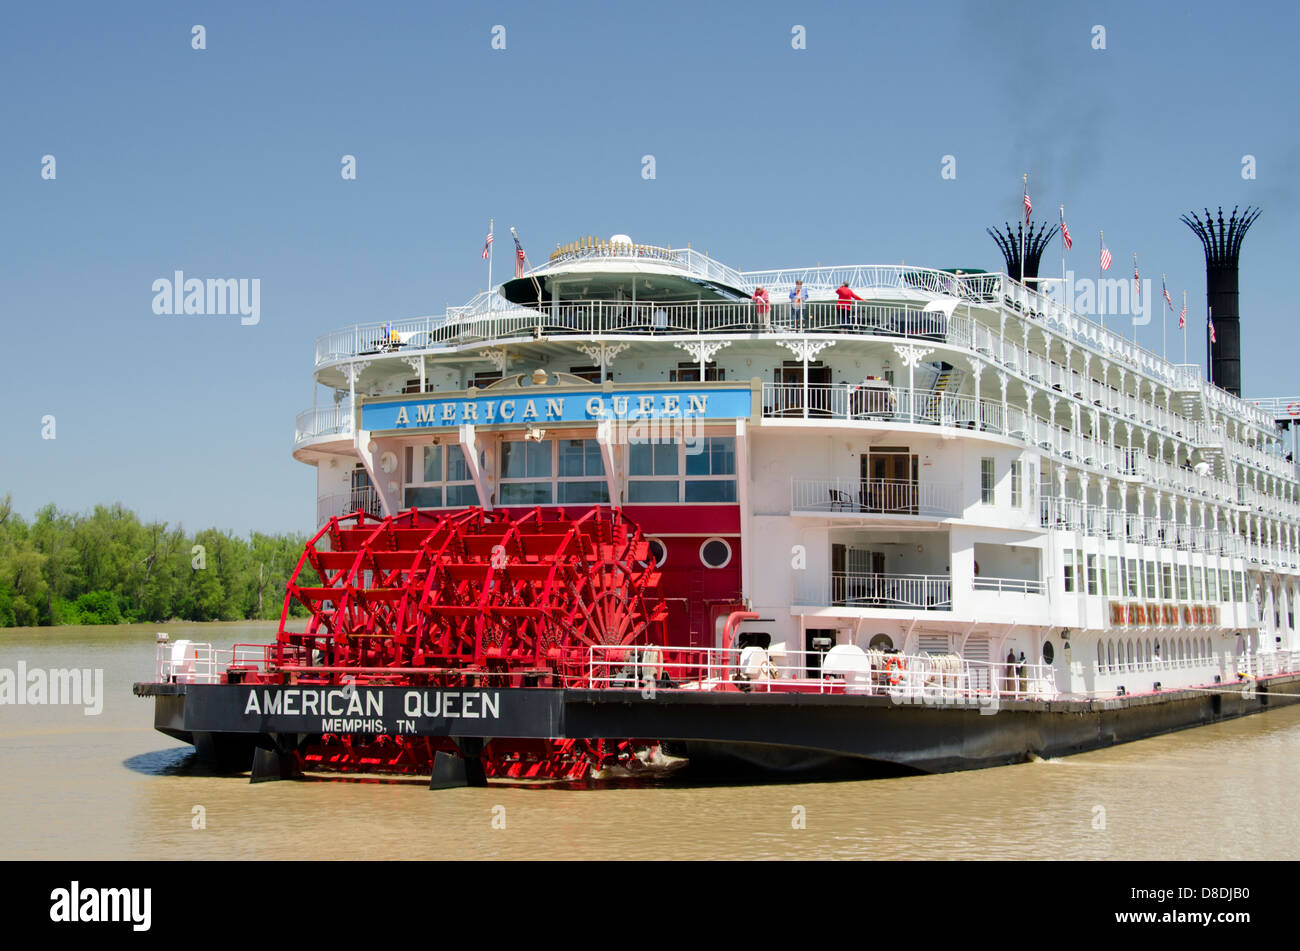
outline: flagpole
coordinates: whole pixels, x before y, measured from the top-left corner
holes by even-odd
[[[1184,349],[1184,364],[1187,364],[1187,337],[1185,327],[1183,327]],[[1185,314],[1187,301],[1187,293],[1185,289],[1184,294],[1184,304],[1183,311]]]
[[[1066,268],[1065,263],[1065,250],[1064,233],[1059,238],[1060,244],[1062,279],[1062,300],[1065,301]],[[1062,224],[1064,226],[1063,209],[1063,204],[1060,207],[1060,216]]]
[[[1212,326],[1212,306],[1209,306],[1207,301],[1207,355],[1206,359],[1207,375],[1211,384],[1213,384],[1212,355],[1212,344],[1210,340],[1210,334]]]
[[[1024,208],[1023,197],[1022,199],[1022,225],[1020,229],[1020,284],[1024,287],[1024,259],[1025,237],[1024,232],[1028,222],[1028,213]],[[1024,187],[1024,196],[1027,196],[1027,173],[1023,175]]]
[[[491,301],[492,283],[492,269],[494,246],[494,241],[488,242],[488,278],[487,289],[489,296],[489,310],[491,310],[492,300]],[[489,230],[488,235],[492,236],[494,232],[494,219],[490,218]]]
[[[1140,280],[1138,275],[1137,255],[1135,251],[1133,255],[1134,267],[1134,286],[1136,293],[1136,300],[1140,301]],[[1134,338],[1135,344],[1137,339],[1137,322],[1135,317],[1133,318],[1134,332]]]
[[[1098,276],[1096,295],[1096,302],[1095,306],[1100,320],[1101,325],[1104,330],[1105,324],[1105,314],[1102,295],[1102,279],[1103,270],[1101,264],[1101,252],[1104,251],[1104,230],[1099,230],[1099,239]],[[1136,343],[1136,326],[1133,331],[1135,335],[1134,340]]]
[[[1163,315],[1163,300],[1160,306],[1162,313],[1162,359],[1167,360],[1167,348],[1166,344],[1167,336],[1167,323]],[[1166,275],[1162,274],[1162,291],[1166,286]]]

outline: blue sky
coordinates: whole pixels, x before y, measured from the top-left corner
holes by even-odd
[[[147,517],[197,527],[310,531],[315,512],[314,471],[290,458],[293,417],[309,405],[315,336],[352,323],[426,314],[466,300],[486,284],[480,250],[488,216],[497,218],[499,274],[509,265],[508,226],[516,226],[534,260],[579,235],[624,232],[650,244],[692,245],[737,268],[859,263],[1001,268],[985,227],[1017,216],[1024,171],[1038,212],[1053,218],[1063,202],[1075,241],[1071,266],[1091,276],[1102,227],[1122,276],[1137,251],[1144,276],[1190,292],[1191,313],[1203,320],[1204,274],[1201,246],[1177,217],[1203,205],[1259,204],[1265,211],[1246,240],[1241,273],[1245,396],[1292,395],[1299,147],[1291,72],[1299,15],[1293,8],[1245,3],[828,5],[763,1],[648,4],[83,3],[6,5],[0,16],[0,321],[4,322],[0,486],[26,515],[50,500],[71,511],[118,499]],[[151,283],[179,268],[191,276],[261,278],[261,321],[153,315]],[[357,180],[340,178],[342,155],[356,155]],[[205,26],[207,50],[191,49],[192,25]],[[942,156],[956,156],[956,180],[940,178]],[[44,154],[56,156],[57,179],[41,180]],[[44,415],[57,417],[57,439],[40,438]],[[1242,180],[1242,156],[1255,155],[1257,179]],[[807,50],[790,48],[794,25],[806,27]],[[644,154],[656,156],[656,180],[640,177]],[[1091,49],[1093,25],[1106,27],[1106,50]],[[506,27],[506,50],[490,48],[495,24]],[[1158,322],[1138,339],[1159,351]],[[1170,355],[1181,357],[1181,339],[1170,329]]]

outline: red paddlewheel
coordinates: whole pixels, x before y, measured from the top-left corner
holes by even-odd
[[[379,521],[361,512],[332,520],[310,541],[289,583],[274,657],[289,679],[300,683],[383,683],[419,686],[592,686],[590,647],[661,643],[666,609],[655,593],[660,579],[641,531],[616,509],[596,507],[574,516],[557,509],[534,509],[516,517],[477,509],[438,513],[411,510]],[[496,739],[481,756],[488,777],[578,780],[633,756],[631,741]],[[422,737],[325,735],[303,753],[306,768],[405,774],[430,773],[435,752],[457,752],[449,740]],[[311,612],[304,631],[288,631],[289,608],[296,600]],[[600,659],[614,663],[619,652],[609,652]]]
[[[443,514],[412,510],[377,522],[363,513],[332,519],[308,545],[290,582],[277,640],[285,666],[320,667],[320,679],[335,681],[348,672],[329,668],[348,668],[359,679],[434,685],[539,683],[581,686],[588,682],[589,648],[593,645],[636,645],[658,639],[666,610],[655,594],[660,579],[640,530],[617,509],[595,507],[573,518],[563,510],[537,508],[516,517],[475,508]],[[288,609],[294,600],[306,606],[311,615],[303,632],[287,631]],[[319,581],[308,585],[299,580],[310,566]],[[393,668],[393,676],[358,668]],[[299,679],[316,679],[311,670],[298,670]]]

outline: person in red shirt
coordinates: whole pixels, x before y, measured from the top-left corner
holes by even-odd
[[[765,330],[770,330],[770,297],[768,291],[760,285],[755,291],[753,297],[756,307],[756,311]]]
[[[836,305],[836,311],[846,316],[851,309],[851,301],[854,300],[860,301],[864,300],[850,289],[846,281],[837,290],[838,301]]]

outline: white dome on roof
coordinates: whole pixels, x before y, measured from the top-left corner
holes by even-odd
[[[609,239],[610,245],[632,245],[633,243],[631,238],[625,234],[615,234]]]

